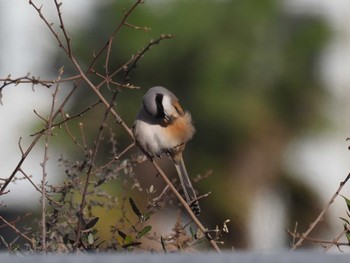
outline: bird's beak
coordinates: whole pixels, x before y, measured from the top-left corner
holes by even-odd
[[[164,119],[166,122],[170,122],[172,118],[170,117],[172,116],[166,115],[165,114]]]
[[[169,114],[165,113],[164,118],[165,122],[168,123],[172,122],[173,118],[173,116],[171,115],[167,115]]]

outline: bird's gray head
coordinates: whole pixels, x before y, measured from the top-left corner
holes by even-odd
[[[160,86],[156,86],[149,89],[143,98],[143,106],[147,112],[155,118],[164,119],[168,121],[177,116],[182,115],[183,111],[181,107],[178,103],[178,99],[172,92],[165,88]]]

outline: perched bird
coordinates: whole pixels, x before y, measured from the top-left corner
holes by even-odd
[[[136,141],[145,154],[152,158],[159,157],[164,153],[171,157],[178,173],[185,197],[192,210],[196,215],[200,215],[200,209],[196,194],[189,177],[184,163],[182,153],[185,148],[186,142],[192,138],[195,131],[190,113],[184,111],[180,105],[177,97],[172,92],[165,88],[160,86],[156,86],[149,89],[143,97],[143,103],[134,123],[133,130],[134,137]]]

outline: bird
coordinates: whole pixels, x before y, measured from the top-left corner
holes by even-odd
[[[187,172],[182,154],[185,148],[186,143],[192,138],[195,132],[195,128],[192,123],[192,119],[191,115],[188,111],[184,111],[179,102],[179,99],[169,90],[161,86],[156,86],[149,89],[142,98],[142,105],[138,113],[132,129],[135,141],[143,152],[150,158],[160,157],[163,153],[170,157],[174,164],[179,177],[186,201],[195,215],[199,215],[201,210],[199,204],[196,193]]]

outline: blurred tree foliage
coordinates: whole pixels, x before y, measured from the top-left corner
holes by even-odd
[[[311,189],[291,176],[282,164],[282,158],[287,144],[311,128],[319,129],[322,119],[321,108],[326,96],[317,76],[318,57],[329,33],[323,21],[318,17],[291,14],[281,6],[281,0],[235,0],[229,1],[183,0],[179,1],[147,1],[134,12],[127,22],[140,27],[150,27],[151,31],[136,30],[132,28],[124,27],[114,42],[110,64],[111,69],[119,67],[152,39],[156,39],[163,33],[169,33],[175,36],[172,40],[167,40],[156,46],[140,60],[136,69],[131,72],[130,83],[143,87],[140,91],[122,90],[117,99],[117,108],[127,123],[131,126],[139,108],[142,95],[151,86],[162,85],[172,90],[180,99],[184,107],[191,111],[197,131],[194,138],[188,145],[185,153],[188,169],[191,175],[202,174],[211,169],[214,173],[209,177],[196,185],[202,194],[212,190],[212,195],[202,201],[204,220],[213,227],[227,218],[231,219],[231,231],[226,243],[227,247],[246,247],[250,244],[247,239],[248,221],[255,198],[262,188],[279,192],[287,207],[288,228],[293,228],[295,221],[299,221],[299,226],[307,226],[318,206],[317,198]],[[134,1],[104,1],[92,16],[90,22],[78,32],[71,32],[76,56],[87,65],[92,57],[92,50],[97,50],[105,44],[110,34],[122,18],[122,10],[129,8]],[[89,89],[82,90],[73,108],[78,108],[81,96],[89,100]],[[103,60],[95,69],[104,72]],[[119,142],[123,145],[123,138],[119,137]],[[55,62],[61,65],[61,60]]]

